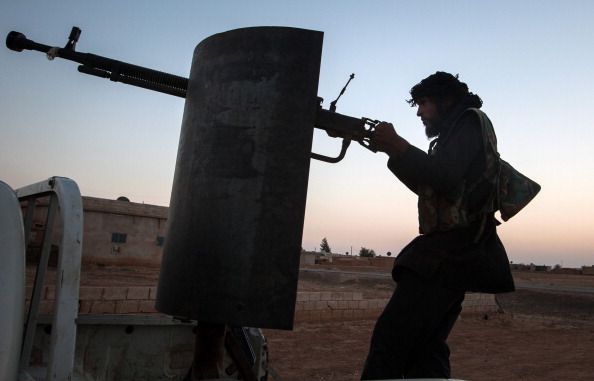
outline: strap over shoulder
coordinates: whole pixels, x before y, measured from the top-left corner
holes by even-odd
[[[477,108],[469,108],[463,113],[472,112],[478,116],[481,126],[484,144],[487,157],[487,162],[495,160],[499,167],[497,179],[496,194],[496,207],[500,212],[502,220],[506,221],[517,214],[521,210],[539,193],[541,186],[517,170],[510,164],[501,158],[497,149],[497,140],[493,126],[487,115]]]

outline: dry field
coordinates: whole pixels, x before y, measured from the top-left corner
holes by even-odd
[[[486,315],[465,315],[457,323],[449,339],[453,373],[451,377],[464,380],[517,380],[532,381],[555,380],[594,380],[594,292],[571,291],[572,288],[587,288],[594,291],[594,276],[584,276],[518,272],[513,274],[520,289],[514,293],[499,295],[497,300],[505,313]],[[293,331],[266,330],[270,354],[270,364],[278,376],[269,379],[282,381],[311,380],[358,380],[367,349],[374,321],[362,321],[297,324]],[[302,273],[298,290],[307,291],[360,291],[366,297],[383,297],[391,294],[394,285],[389,278],[368,278],[340,279],[335,276],[326,277],[316,274],[307,276]],[[109,267],[105,268],[83,268],[81,285],[88,286],[155,286],[158,278],[158,269]],[[388,272],[384,269],[348,267],[342,270],[350,272]],[[47,284],[53,284],[56,275],[50,271]],[[29,281],[32,281],[33,269],[28,269]],[[341,270],[334,267],[325,267],[331,270]],[[539,289],[525,288],[539,285]]]
[[[449,339],[451,351],[452,377],[465,380],[519,380],[532,381],[555,380],[594,380],[594,293],[563,292],[552,290],[521,289],[514,293],[499,295],[497,300],[505,313],[488,315],[465,315],[457,323]],[[271,364],[281,380],[358,380],[367,349],[374,321],[356,321],[316,324],[310,323],[298,324],[292,332],[268,330],[266,334],[269,341]],[[566,287],[594,287],[594,277],[550,274],[516,273],[517,285],[542,285]],[[327,284],[319,280],[312,281],[301,279],[300,289],[348,288],[362,290],[366,293],[387,293],[389,288],[388,282],[364,280]]]

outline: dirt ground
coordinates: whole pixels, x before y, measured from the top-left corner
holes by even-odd
[[[513,293],[499,295],[497,300],[505,313],[487,315],[465,315],[458,321],[449,338],[453,378],[465,380],[520,380],[531,381],[554,380],[594,380],[594,294],[525,289]],[[309,323],[298,324],[292,332],[269,330],[265,332],[269,343],[270,364],[278,376],[277,380],[358,380],[366,354],[374,321],[362,321],[315,324]],[[594,284],[594,277],[547,274],[516,273],[517,285],[536,285],[590,287]],[[312,281],[301,279],[300,289],[312,290],[318,288],[351,288],[370,294],[374,289],[383,294],[390,291],[386,281],[347,282],[339,284],[326,284],[317,280]]]
[[[492,316],[487,320],[478,316],[462,318],[456,325],[449,339],[453,378],[468,380],[594,380],[594,327],[559,324],[548,324],[525,321],[515,321],[504,316]],[[300,324],[293,332],[267,331],[270,354],[270,364],[282,380],[358,380],[368,346],[368,342],[374,321],[357,321],[322,324]]]
[[[594,276],[562,275],[543,273],[515,272],[514,277],[520,289],[514,293],[498,295],[497,299],[504,313],[485,315],[465,315],[458,321],[449,338],[453,378],[464,380],[513,380],[532,381],[555,380],[594,380],[594,292],[578,292],[580,288],[594,289]],[[358,380],[368,347],[374,320],[297,324],[293,331],[265,330],[269,345],[270,364],[273,369],[271,380],[283,381],[312,380]],[[359,291],[366,297],[385,297],[391,294],[394,284],[388,277],[341,279],[337,280],[315,273],[307,274],[302,272],[298,288],[302,291]],[[83,268],[81,286],[106,286],[157,285],[158,269],[142,268]],[[387,270],[368,268],[345,268],[325,267],[330,270],[382,272]],[[48,284],[54,282],[55,276],[50,270]],[[29,281],[32,281],[33,269],[28,269]]]

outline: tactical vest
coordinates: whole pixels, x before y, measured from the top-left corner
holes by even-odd
[[[418,192],[419,230],[421,234],[426,234],[439,231],[448,231],[467,227],[473,223],[484,223],[485,217],[497,210],[496,200],[500,162],[497,150],[497,139],[492,124],[486,114],[476,108],[467,108],[454,122],[446,136],[438,138],[440,144],[436,146],[437,139],[430,144],[429,155],[435,155],[440,145],[447,145],[447,140],[449,136],[456,128],[461,117],[467,113],[472,112],[478,116],[482,132],[485,161],[485,169],[482,176],[469,184],[465,178],[452,190],[446,194],[438,194],[430,186],[420,186]],[[491,193],[482,208],[477,211],[470,212],[467,205],[469,196],[476,187],[483,182],[487,182]]]

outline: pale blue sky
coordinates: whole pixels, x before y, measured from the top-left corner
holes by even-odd
[[[512,261],[571,265],[594,264],[594,160],[592,154],[594,107],[594,1],[204,1],[84,2],[4,1],[0,7],[1,32],[20,31],[35,41],[63,47],[73,24],[83,29],[77,49],[188,77],[194,45],[212,34],[240,27],[274,25],[313,29],[325,32],[319,92],[328,104],[338,93],[351,72],[357,75],[338,105],[338,111],[353,116],[366,116],[393,122],[401,135],[424,150],[428,144],[414,110],[404,102],[412,85],[438,69],[455,73],[484,99],[484,108],[495,125],[503,157],[544,186],[540,196],[523,212],[499,229]],[[55,175],[67,176],[77,181],[84,195],[111,198],[126,194],[132,201],[168,205],[184,103],[181,99],[79,74],[75,64],[61,60],[47,61],[41,53],[15,53],[3,47],[0,51],[0,178],[15,188]],[[386,157],[353,145],[343,162],[332,165],[312,161],[303,247],[313,250],[325,236],[334,250],[341,252],[366,246],[380,253],[396,252],[416,234],[416,198],[385,169]],[[314,135],[314,151],[330,154],[338,152],[339,142],[320,133]]]

